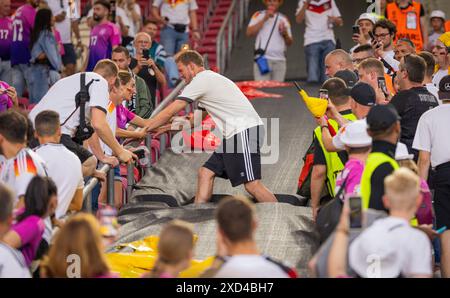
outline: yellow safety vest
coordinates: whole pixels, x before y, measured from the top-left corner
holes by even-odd
[[[362,199],[362,205],[364,210],[368,209],[369,207],[371,192],[371,177],[374,172],[380,165],[384,163],[389,162],[395,171],[399,168],[397,161],[386,154],[379,152],[370,153],[366,161],[365,167],[361,179],[361,185],[360,192]],[[413,227],[418,225],[417,219],[413,218],[410,223]]]
[[[326,183],[328,190],[329,194],[334,197],[335,193],[336,179],[337,175],[344,169],[344,165],[336,152],[329,152],[325,149],[322,138],[322,131],[321,127],[317,127],[314,131],[314,135],[318,140],[324,154],[326,162],[326,177],[327,175]],[[358,120],[354,114],[350,113],[350,114],[341,115],[346,119],[353,121]],[[335,131],[338,131],[338,123],[330,118],[329,124],[333,127]]]

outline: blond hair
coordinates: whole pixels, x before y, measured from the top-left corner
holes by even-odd
[[[99,60],[95,66],[93,71],[99,74],[106,79],[110,78],[117,77],[119,70],[118,65],[117,67],[116,63],[109,59],[101,59],[103,60]]]
[[[102,240],[99,223],[93,215],[85,213],[79,213],[70,218],[56,235],[54,243],[51,247],[48,255],[42,261],[41,269],[44,276],[49,277],[53,277],[66,278],[68,273],[68,268],[71,264],[68,257],[74,255],[79,256],[80,266],[80,277],[85,278],[92,278],[108,274],[109,268],[103,249]]]
[[[179,220],[174,220],[165,226],[160,233],[158,245],[158,257],[150,277],[158,277],[164,272],[166,265],[172,266],[180,264],[182,262],[190,259],[194,246],[194,236],[192,228],[189,223]]]
[[[385,190],[385,194],[390,204],[390,209],[401,210],[409,210],[415,207],[416,200],[420,194],[420,180],[417,174],[407,168],[399,168],[390,175],[385,178],[384,183]]]

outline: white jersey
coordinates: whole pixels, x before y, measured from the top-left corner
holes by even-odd
[[[197,74],[190,83],[189,83],[178,97],[179,100],[184,100],[190,103],[196,102],[209,113],[220,131],[222,132],[223,137],[227,139],[249,128],[264,124],[252,105],[235,83],[223,76],[212,71],[206,70]]]
[[[272,260],[260,255],[236,255],[226,259],[226,261],[218,271],[214,277],[217,278],[289,278],[290,276],[286,270],[288,268]]]
[[[62,217],[66,214],[72,200],[76,191],[84,187],[84,183],[81,163],[78,157],[61,144],[48,143],[40,146],[34,150],[46,163],[48,174],[49,177],[54,181],[58,188],[58,204],[55,213],[56,218],[58,219]]]
[[[30,271],[26,264],[25,260],[22,253],[1,242],[0,243],[0,278],[31,278]]]
[[[76,129],[79,125],[80,109],[76,107],[75,96],[80,90],[80,72],[71,76],[62,79],[58,81],[51,87],[47,93],[35,107],[31,111],[29,115],[30,120],[34,123],[36,117],[41,111],[48,110],[56,111],[59,115],[61,124],[64,124],[61,128],[62,133],[74,137]],[[101,109],[106,113],[107,106],[109,101],[109,94],[108,83],[103,77],[96,73],[92,72],[86,72],[86,84],[89,84],[94,79],[93,83],[89,86],[90,101],[86,104],[85,109],[86,121],[89,122],[91,115],[91,107],[95,107]]]
[[[3,162],[0,166],[0,180],[6,184],[15,192],[16,196],[15,205],[17,202],[19,197],[24,196],[29,183],[34,176],[47,176],[47,171],[45,163],[43,159],[30,149],[24,148],[14,157]]]

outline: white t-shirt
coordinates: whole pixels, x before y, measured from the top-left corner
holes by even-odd
[[[56,16],[60,14],[65,11],[66,15],[63,21],[59,22],[55,22],[55,27],[59,32],[61,36],[61,40],[63,44],[67,44],[71,43],[71,22],[69,12],[69,5],[68,0],[47,0],[47,3],[52,12],[53,16]]]
[[[408,221],[400,218],[392,217],[382,218],[377,220],[357,237],[351,244],[349,248],[349,263],[351,268],[361,277],[375,277],[392,278],[401,276],[404,277],[409,277],[413,275],[432,275],[432,258],[431,253],[432,249],[430,241],[424,232],[410,226]]]
[[[48,143],[40,146],[34,150],[46,162],[48,175],[54,181],[58,188],[58,204],[55,213],[57,219],[63,217],[66,213],[77,189],[82,189],[84,186],[81,163],[78,157],[61,144]]]
[[[448,131],[450,127],[450,104],[446,103],[436,107],[424,113],[419,120],[413,144],[413,149],[431,152],[431,164],[433,168],[439,165],[450,161],[450,140]]]
[[[334,33],[332,28],[329,29],[328,16],[339,17],[341,16],[340,12],[334,0],[318,0],[310,3],[305,13],[305,23],[306,25],[304,39],[304,46],[315,43],[328,40],[335,42],[335,38]],[[304,0],[300,0],[298,3],[298,7],[296,13],[297,14],[299,13],[306,1]]]
[[[75,98],[80,89],[80,72],[71,76],[62,79],[56,82],[36,106],[30,112],[29,117],[33,124],[36,117],[41,111],[47,110],[51,110],[55,111],[59,114],[61,123],[65,123],[61,128],[62,133],[74,137],[76,129],[79,126],[80,110],[76,109]],[[86,85],[93,79],[97,80],[91,84],[89,90],[90,100],[85,107],[86,122],[89,122],[91,113],[90,107],[96,107],[106,112],[106,110],[109,100],[108,82],[103,77],[96,73],[92,72],[86,72]]]
[[[0,278],[31,278],[30,270],[27,266],[24,258],[22,253],[16,250],[5,244],[0,242]]]
[[[129,13],[124,9],[120,8],[122,12],[121,12],[119,16],[121,17],[125,25],[129,27],[128,34],[128,36],[133,37],[139,32],[139,23],[136,24],[133,20],[131,12]],[[138,15],[141,16],[141,10],[139,5],[135,3],[133,8]]]
[[[286,45],[285,41],[283,37],[280,33],[279,26],[283,23],[287,30],[288,35],[292,38],[291,26],[287,17],[280,13],[278,13],[278,18],[274,29],[274,27],[276,16],[270,18],[266,21],[256,37],[255,48],[256,49],[260,48],[264,50],[267,44],[267,49],[265,55],[267,59],[271,60],[286,61]],[[259,11],[254,14],[251,19],[248,26],[252,26],[260,22],[266,16],[267,11]],[[268,44],[270,34],[273,28],[273,33]]]
[[[428,91],[429,92],[433,95],[435,96],[438,101],[439,105],[443,104],[442,103],[442,102],[439,98],[439,93],[438,95],[439,89],[432,83],[427,83],[425,86]]]
[[[189,84],[184,89],[177,99],[188,101],[190,103],[196,101],[209,113],[219,129],[222,133],[223,137],[227,139],[249,128],[264,124],[261,119],[250,102],[236,85],[236,84],[227,78],[219,74],[209,70],[205,70],[197,74]]]
[[[289,278],[289,275],[282,269],[280,265],[260,255],[236,255],[227,259],[227,260],[216,274],[214,277],[217,278]]]
[[[383,59],[395,70],[393,71],[398,71],[399,69],[400,62],[394,58],[395,54],[393,50],[385,52],[384,53]],[[387,73],[387,68],[385,68],[385,72]]]
[[[449,71],[447,69],[445,70],[439,69],[433,76],[433,77],[432,81],[434,85],[438,88],[439,88],[439,84],[442,78],[446,76],[447,75],[449,75]]]
[[[9,186],[16,194],[16,200],[14,206],[17,202],[19,197],[24,196],[29,183],[35,175],[43,176],[47,176],[47,172],[46,165],[43,159],[30,149],[26,148],[20,150],[16,156],[3,162],[0,169],[0,180]]]
[[[174,0],[169,1],[165,0],[153,0],[153,7],[161,7],[161,17],[163,18],[167,17],[170,24],[182,24],[187,25],[190,23],[189,12],[198,9],[198,4],[197,6],[196,0],[180,0],[172,1]]]

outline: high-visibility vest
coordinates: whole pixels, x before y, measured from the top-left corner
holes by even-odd
[[[415,44],[417,52],[423,50],[423,38],[421,29],[420,18],[420,4],[412,0],[412,4],[407,9],[401,10],[398,5],[394,2],[387,4],[386,10],[388,19],[394,23],[397,27],[396,40],[400,38],[408,38]]]
[[[448,20],[447,22],[446,20],[445,27],[445,31],[448,32],[450,31],[450,20]]]
[[[392,96],[396,94],[395,90],[394,90],[392,77],[389,74],[385,73],[384,74],[385,79],[386,83],[386,86],[388,91],[391,96],[392,94]]]
[[[325,148],[322,138],[322,130],[320,126],[313,131],[315,136],[318,140],[324,154],[326,162],[326,177],[327,175],[326,183],[328,190],[329,194],[334,197],[335,193],[336,179],[337,175],[344,169],[344,165],[341,160],[337,152],[328,152]],[[354,114],[346,114],[342,116],[346,119],[353,121],[358,120]],[[336,132],[338,129],[338,123],[330,118],[329,123],[334,129]]]

